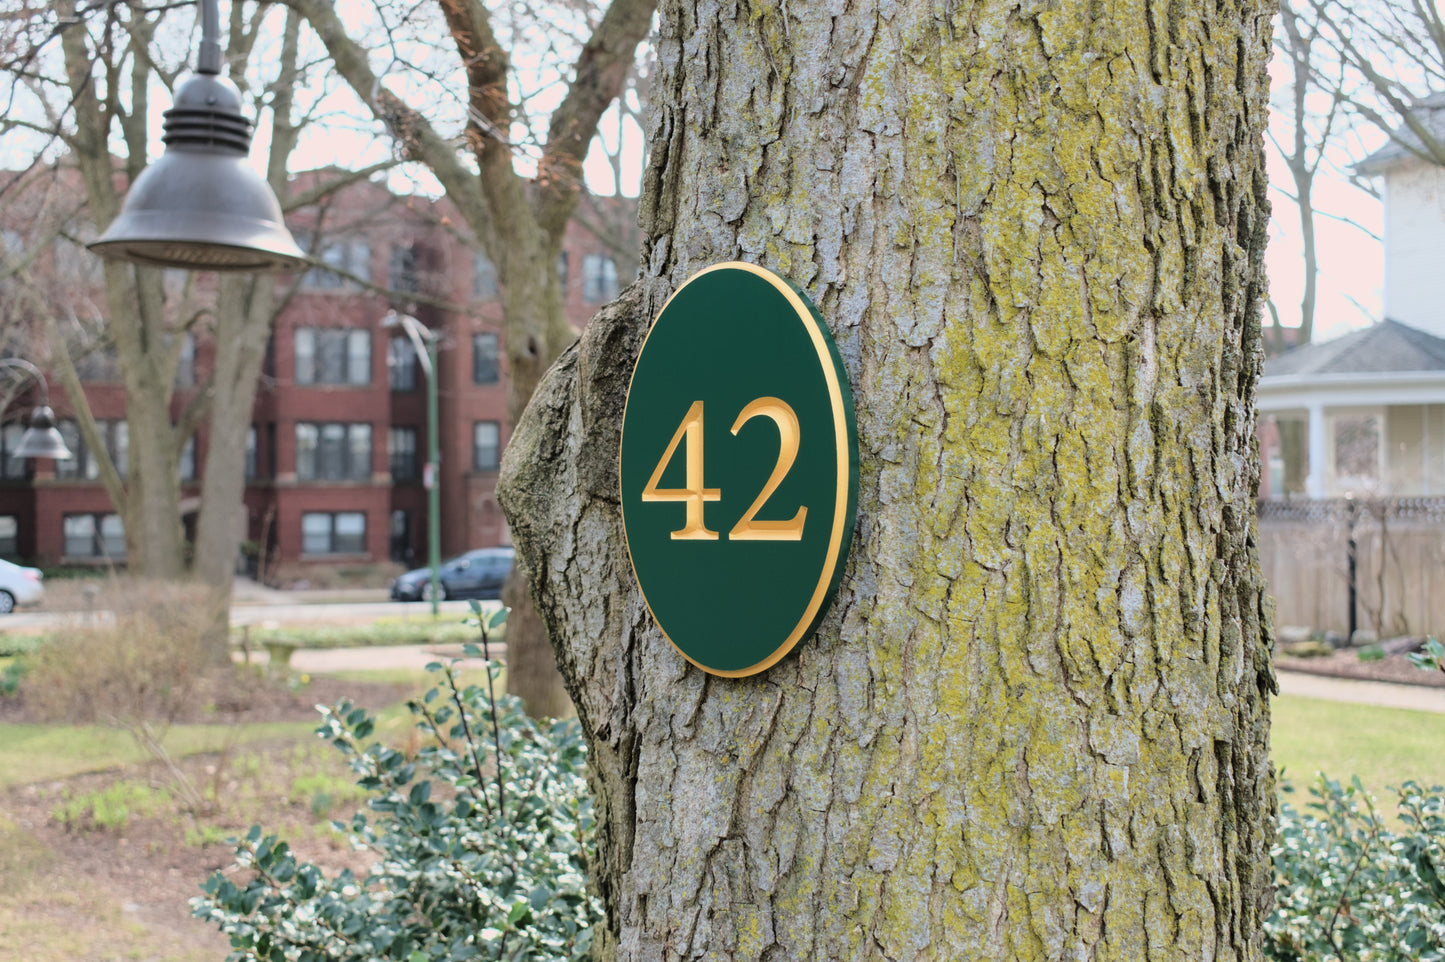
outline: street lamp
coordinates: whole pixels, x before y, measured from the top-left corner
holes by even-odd
[[[48,403],[48,387],[41,371],[32,363],[20,358],[0,358],[0,368],[18,368],[33,377],[40,386],[40,404],[32,411],[29,425],[12,454],[17,457],[28,458],[42,457],[63,460],[70,460],[73,456],[56,427],[55,416]]]
[[[103,235],[87,247],[101,256],[153,267],[222,271],[295,271],[305,266],[306,258],[285,227],[279,202],[267,182],[247,165],[252,124],[241,115],[241,94],[234,83],[220,76],[221,52],[218,0],[201,0],[202,40],[195,73],[176,89],[173,107],[164,113],[165,154],[136,177],[121,211]]]
[[[440,558],[439,533],[440,528],[439,507],[439,450],[438,427],[437,335],[413,316],[391,310],[381,319],[381,328],[388,329],[402,327],[415,349],[427,380],[427,412],[428,460],[424,472],[424,484],[428,492],[428,528],[430,583],[430,599],[433,617],[438,614],[440,594],[439,574]]]

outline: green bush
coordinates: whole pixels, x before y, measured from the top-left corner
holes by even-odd
[[[600,916],[600,903],[585,889],[594,817],[585,774],[585,746],[576,719],[539,724],[524,713],[518,699],[459,684],[454,665],[433,664],[438,683],[408,707],[430,743],[414,758],[370,740],[376,719],[346,703],[326,711],[318,733],[347,756],[374,818],[359,812],[349,824],[333,823],[355,845],[378,856],[371,873],[358,878],[347,870],[330,879],[314,864],[297,861],[286,843],[254,826],[236,848],[237,873],[215,873],[203,886],[204,896],[192,900],[193,913],[218,925],[232,940],[231,962],[403,960],[579,960],[588,956],[592,926]],[[492,661],[489,680],[501,667]]]
[[[1362,662],[1376,662],[1384,660],[1387,656],[1387,654],[1383,647],[1378,644],[1372,644],[1358,650],[1358,660]]]
[[[28,669],[27,664],[21,659],[6,661],[0,669],[0,698],[13,697],[18,693],[21,682]]]
[[[1410,653],[1407,659],[1415,666],[1424,670],[1438,670],[1445,671],[1445,645],[1432,636],[1428,638],[1419,652]]]
[[[1312,798],[1303,814],[1286,802],[1281,805],[1273,854],[1276,883],[1276,908],[1265,924],[1266,956],[1281,962],[1318,962],[1342,960],[1353,962],[1440,962],[1445,959],[1445,787],[1426,789],[1411,781],[1397,791],[1397,815],[1403,831],[1391,831],[1356,777],[1348,787],[1322,777],[1308,790]]]
[[[44,643],[48,640],[46,636],[12,635],[0,634],[0,657],[17,657],[31,654],[40,649]]]

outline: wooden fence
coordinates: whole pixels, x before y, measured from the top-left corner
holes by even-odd
[[[1387,499],[1263,500],[1259,502],[1259,546],[1263,571],[1276,605],[1275,625],[1309,626],[1321,631],[1347,631],[1349,621],[1349,564],[1351,534],[1355,543],[1356,627],[1378,631],[1384,636],[1430,633],[1445,637],[1445,498],[1391,498]]]

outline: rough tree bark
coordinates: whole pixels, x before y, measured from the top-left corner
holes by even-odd
[[[1272,6],[1251,0],[1044,4],[899,2],[768,5],[664,0],[642,226],[646,235],[643,280],[594,320],[543,381],[503,460],[502,499],[590,742],[600,818],[597,882],[607,908],[607,959],[1257,959],[1270,889],[1269,636],[1253,537],[1253,388],[1260,369],[1266,203],[1262,147]],[[645,329],[670,292],[698,268],[735,257],[761,263],[800,282],[828,320],[851,376],[860,432],[861,488],[857,535],[839,594],[818,635],[761,677],[717,679],[685,664],[650,620],[627,564],[618,509],[616,460],[625,389]],[[748,598],[739,598],[738,631],[748,631]]]

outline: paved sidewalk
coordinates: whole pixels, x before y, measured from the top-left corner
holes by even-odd
[[[1340,702],[1441,713],[1445,713],[1445,689],[1411,685],[1337,678],[1280,670],[1276,674],[1282,694]]]

